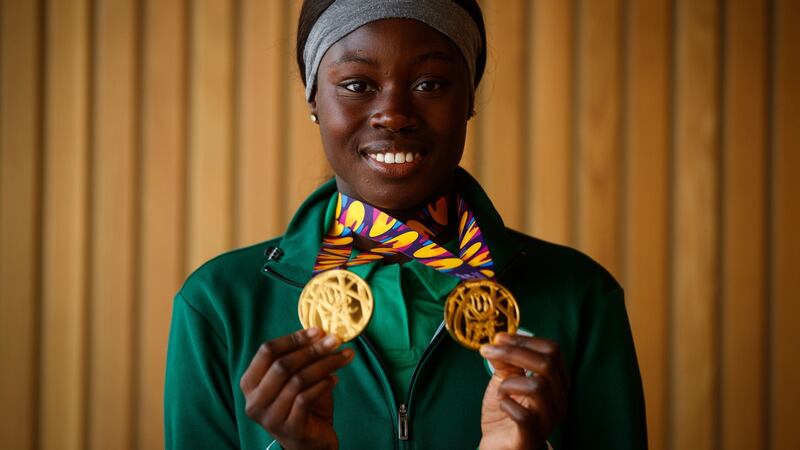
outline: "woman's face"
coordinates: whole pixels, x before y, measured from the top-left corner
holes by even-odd
[[[318,115],[321,136],[326,155],[336,175],[338,189],[346,194],[386,210],[399,212],[416,207],[435,195],[449,190],[457,166],[462,155],[471,96],[466,65],[460,52],[449,39],[423,23],[408,19],[389,19],[370,23],[354,31],[332,46],[321,60],[315,99],[311,103],[312,110]]]

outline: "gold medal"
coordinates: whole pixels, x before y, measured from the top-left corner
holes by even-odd
[[[481,345],[491,343],[495,335],[500,332],[515,333],[519,325],[519,307],[511,292],[495,281],[485,279],[465,281],[461,283],[449,294],[444,307],[445,323],[447,329],[451,336],[458,342],[469,349],[478,350]]]
[[[306,285],[301,294],[298,305],[299,320],[305,329],[316,326],[320,328],[329,334],[335,334],[344,342],[351,340],[360,334],[366,327],[371,317],[374,307],[373,297],[369,286],[361,277],[350,271],[339,269],[333,269],[318,274]]]

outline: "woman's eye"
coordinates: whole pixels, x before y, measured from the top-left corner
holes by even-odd
[[[442,83],[437,81],[427,80],[419,83],[413,89],[417,91],[429,92],[441,89]]]
[[[351,81],[342,85],[346,90],[357,93],[364,93],[369,91],[369,85],[362,81]]]

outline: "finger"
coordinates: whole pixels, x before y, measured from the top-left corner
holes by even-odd
[[[566,396],[566,386],[568,382],[562,360],[558,355],[542,353],[534,349],[537,345],[525,345],[531,343],[521,340],[514,343],[505,344],[485,345],[481,347],[481,355],[488,359],[498,371],[504,371],[505,377],[522,374],[523,370],[527,370],[544,377],[550,382],[558,398]]]
[[[498,395],[508,396],[522,404],[525,408],[535,411],[542,429],[549,432],[559,419],[557,404],[553,391],[544,377],[538,376],[531,377],[515,377],[507,379],[501,383],[498,389]]]
[[[291,411],[293,404],[295,404],[299,395],[326,378],[333,376],[333,372],[345,366],[353,359],[354,352],[351,348],[347,348],[339,352],[325,357],[311,364],[300,371],[295,373],[287,382],[270,406],[269,416],[278,422],[286,420]]]
[[[322,331],[316,327],[305,330],[298,330],[297,332],[266,342],[261,345],[252,359],[247,369],[240,380],[240,388],[246,393],[250,391],[258,385],[274,360],[289,352],[293,351],[318,339],[322,336]]]
[[[498,344],[511,345],[524,347],[547,356],[553,362],[552,367],[558,369],[561,374],[555,374],[565,382],[565,391],[568,386],[569,377],[560,347],[558,343],[552,340],[530,336],[517,335],[513,335],[506,333],[498,333],[495,339]]]
[[[300,431],[305,429],[313,406],[319,399],[330,392],[338,382],[338,378],[329,375],[295,397],[291,411],[286,421],[287,430],[293,430]]]
[[[269,405],[283,389],[287,381],[298,371],[332,353],[342,342],[334,335],[327,335],[322,339],[288,353],[274,360],[254,390],[259,403],[263,405]]]
[[[541,427],[538,412],[527,409],[510,397],[504,396],[500,401],[500,409],[504,412],[517,424],[522,442],[538,442],[545,439],[546,433]]]

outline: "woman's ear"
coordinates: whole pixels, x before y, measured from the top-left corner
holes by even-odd
[[[312,100],[308,102],[310,111],[310,117],[309,115],[310,120],[316,124],[320,123],[319,122],[319,119],[317,113],[316,103],[315,100]]]

